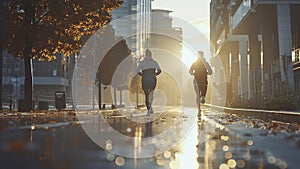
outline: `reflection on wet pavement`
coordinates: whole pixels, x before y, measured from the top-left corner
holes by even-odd
[[[66,112],[58,115],[13,116],[9,116],[1,117],[0,126],[0,158],[1,168],[44,169],[57,169],[70,168],[74,169],[105,168],[152,169],[156,168],[163,169],[192,169],[203,168],[208,169],[251,168],[287,168],[288,164],[284,161],[263,150],[252,148],[255,143],[252,137],[243,138],[229,130],[224,124],[216,123],[212,118],[213,114],[207,109],[203,108],[202,113],[191,127],[187,136],[171,149],[165,151],[148,158],[130,158],[117,155],[108,152],[113,149],[114,144],[112,140],[107,139],[104,148],[99,147],[88,137],[74,114]],[[111,126],[122,134],[129,136],[134,138],[134,153],[139,153],[143,148],[142,139],[154,136],[163,133],[165,129],[171,127],[175,124],[180,129],[179,124],[175,121],[198,116],[192,116],[184,115],[182,112],[170,111],[154,118],[149,122],[142,123],[138,122],[139,119],[132,120],[127,116],[107,114],[103,113],[104,117]],[[197,114],[196,109],[193,113]],[[149,118],[142,115],[143,118]]]

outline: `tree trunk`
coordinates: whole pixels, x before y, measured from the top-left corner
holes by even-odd
[[[1,3],[0,6],[0,16],[1,14],[0,19],[0,110],[2,110],[2,77],[3,77],[2,72],[3,64],[2,66],[3,50],[3,46],[2,42],[3,44],[2,38],[3,40],[3,29],[2,24],[3,26],[2,19],[2,2],[0,2]]]
[[[31,57],[30,55],[32,48],[31,46],[26,46],[25,50],[24,51],[24,59],[25,73],[24,90],[24,104],[22,109],[27,112],[31,110],[32,110],[32,81],[31,64]]]
[[[32,45],[30,33],[32,27],[34,23],[34,15],[35,11],[33,2],[32,0],[28,0],[27,2],[26,0],[25,11],[25,30],[27,30],[25,38],[25,47],[23,55],[25,69],[25,73],[24,92],[24,104],[22,110],[27,112],[31,110],[32,110],[32,82],[31,63],[31,52],[33,47]]]

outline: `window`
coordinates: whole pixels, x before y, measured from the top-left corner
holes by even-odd
[[[15,63],[14,66],[14,70],[16,71],[20,71],[20,63]]]
[[[299,62],[300,60],[299,56],[300,52],[300,48],[297,49],[292,51],[292,62]]]
[[[132,11],[137,11],[137,5],[132,5],[131,8]]]
[[[6,64],[3,64],[2,71],[2,72],[5,76],[7,73],[7,68]]]
[[[57,76],[57,70],[55,69],[53,69],[53,74],[52,72],[53,76]]]

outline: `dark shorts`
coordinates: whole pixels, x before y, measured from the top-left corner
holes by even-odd
[[[143,77],[142,80],[142,89],[145,90],[154,90],[156,86],[157,81],[155,76],[153,77]]]
[[[203,87],[208,85],[208,83],[207,79],[195,79],[197,84],[199,87]]]

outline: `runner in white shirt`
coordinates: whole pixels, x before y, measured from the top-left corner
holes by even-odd
[[[142,75],[142,88],[145,94],[145,104],[148,110],[147,115],[150,115],[150,113],[154,113],[153,112],[151,105],[153,100],[153,92],[156,86],[157,81],[156,76],[160,74],[161,73],[161,69],[158,63],[154,60],[153,60],[151,51],[148,48],[145,53],[146,57],[140,62],[136,70],[136,74],[137,72],[141,77]]]

